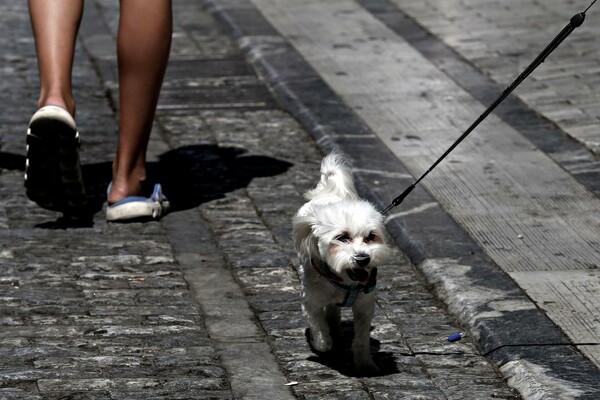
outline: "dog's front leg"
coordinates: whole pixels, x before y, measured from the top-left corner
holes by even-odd
[[[303,304],[307,317],[310,330],[311,343],[316,350],[320,352],[327,352],[332,349],[333,343],[330,332],[326,309],[322,304],[315,303],[307,301]]]
[[[355,367],[358,373],[362,375],[369,375],[377,372],[378,368],[372,359],[370,349],[370,334],[371,322],[374,314],[375,296],[373,293],[359,295],[353,306],[354,328],[354,337],[352,347]]]

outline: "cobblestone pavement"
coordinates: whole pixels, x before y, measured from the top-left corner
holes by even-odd
[[[312,140],[289,115],[280,110],[235,47],[196,0],[176,0],[173,50],[149,154],[151,178],[161,180],[175,210],[160,223],[108,225],[99,209],[91,226],[72,227],[26,200],[23,187],[24,131],[36,102],[37,72],[25,1],[0,4],[1,93],[2,99],[0,150],[0,399],[226,399],[234,398],[377,399],[458,399],[517,398],[468,338],[450,345],[445,337],[461,329],[419,277],[405,256],[397,251],[391,264],[380,271],[379,298],[372,334],[376,362],[382,367],[381,377],[355,378],[346,352],[329,359],[312,354],[305,340],[305,323],[300,311],[296,258],[290,248],[290,218],[302,202],[302,193],[316,182],[321,154]],[[116,91],[114,48],[117,11],[113,0],[87,1],[74,74],[86,189],[100,210],[116,142]]]

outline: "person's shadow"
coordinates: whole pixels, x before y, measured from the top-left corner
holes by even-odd
[[[192,145],[178,148],[161,155],[158,162],[148,162],[147,169],[149,183],[160,182],[164,192],[171,204],[171,213],[196,207],[203,203],[223,197],[229,192],[246,187],[254,178],[275,176],[286,172],[293,164],[267,156],[248,155],[245,149],[230,147],[221,147],[214,145]],[[88,203],[89,214],[93,215],[101,210],[106,200],[106,191],[111,178],[111,161],[102,163],[81,165]],[[25,156],[0,151],[0,169],[17,170],[25,171]],[[35,226],[50,229],[90,226],[91,220],[72,221],[61,217],[55,221],[45,222]]]

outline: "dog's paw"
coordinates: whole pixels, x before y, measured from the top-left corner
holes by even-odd
[[[321,352],[328,352],[332,350],[333,346],[333,341],[330,335],[322,332],[318,332],[314,335],[311,331],[311,344],[316,351]]]

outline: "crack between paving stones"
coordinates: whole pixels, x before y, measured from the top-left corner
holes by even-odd
[[[483,356],[488,357],[493,353],[499,350],[506,348],[522,348],[545,347],[573,347],[575,348],[579,346],[600,346],[600,343],[588,343],[584,342],[582,343],[555,343],[533,344],[515,344],[503,345],[493,349],[485,353],[482,353]]]

